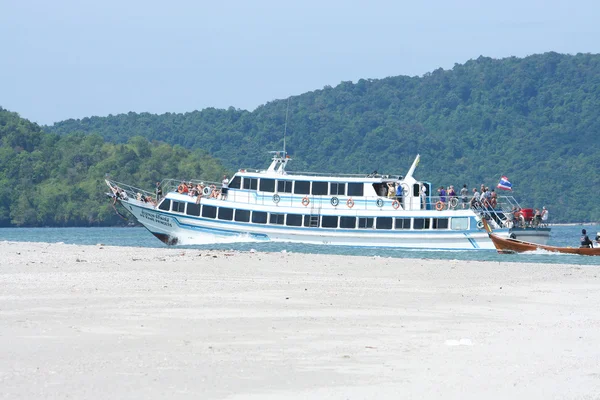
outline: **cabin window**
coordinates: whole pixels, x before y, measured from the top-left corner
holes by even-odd
[[[241,185],[241,177],[237,176],[235,176],[230,182],[228,186],[229,188],[236,189],[240,189]]]
[[[271,192],[271,193],[275,191],[275,180],[273,179],[260,179],[260,191],[267,192]]]
[[[313,182],[312,183],[312,194],[315,195],[327,195],[328,189],[328,183],[326,182],[321,182],[315,181]]]
[[[172,211],[174,212],[178,212],[183,213],[185,210],[185,202],[172,201]]]
[[[170,199],[166,199],[162,201],[158,208],[161,210],[165,211],[169,211],[170,209],[171,204],[171,200]]]
[[[348,183],[348,191],[347,195],[350,196],[363,196],[364,194],[364,187],[363,183]]]
[[[202,208],[202,217],[211,218],[216,218],[217,208],[213,206],[205,205]]]
[[[455,218],[451,218],[451,229],[454,230],[467,230],[468,228],[468,218],[466,217],[459,217]]]
[[[296,194],[310,194],[310,182],[308,181],[295,181],[294,192]]]
[[[218,214],[218,219],[231,221],[233,218],[233,212],[234,210],[230,208],[219,207]]]
[[[410,218],[396,218],[395,221],[395,229],[410,229]]]
[[[199,216],[200,214],[200,204],[190,203],[188,203],[186,214],[194,216]]]
[[[330,182],[330,194],[333,195],[345,195],[345,183],[336,183],[332,182],[331,184]]]
[[[374,218],[360,217],[359,216],[358,223],[358,228],[364,229],[367,228],[373,228],[373,224]]]
[[[430,227],[430,219],[428,218],[415,218],[413,222],[413,229],[429,229]]]
[[[340,228],[353,229],[356,227],[356,218],[354,217],[349,217],[344,216],[340,217]]]
[[[278,180],[277,183],[277,191],[281,193],[291,193],[292,191],[292,181],[282,180]]]
[[[250,211],[248,210],[236,209],[235,214],[235,221],[242,222],[249,222],[250,218]]]
[[[258,179],[256,178],[244,177],[243,182],[243,188],[245,189],[256,190],[257,188]]]
[[[376,229],[392,229],[392,218],[390,217],[377,217],[376,222]]]
[[[269,219],[269,223],[272,224],[282,225],[284,224],[284,220],[285,214],[281,214],[271,213]]]
[[[321,226],[324,228],[337,228],[338,226],[338,216],[322,216],[321,221]]]
[[[288,214],[286,220],[286,225],[291,226],[301,226],[302,224],[302,215],[296,214]]]
[[[266,212],[254,211],[252,213],[252,221],[253,223],[262,224],[266,224],[267,222],[267,214]]]
[[[433,218],[432,221],[432,228],[435,229],[448,229],[448,227],[449,223],[448,218]]]

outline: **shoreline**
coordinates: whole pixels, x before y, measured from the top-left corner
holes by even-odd
[[[481,261],[388,258],[376,256],[349,256],[279,252],[270,253],[217,250],[80,245],[21,242],[0,242],[3,257],[0,270],[1,322],[0,348],[2,352],[0,389],[4,398],[204,398],[252,399],[359,398],[532,398],[594,398],[600,396],[600,329],[600,271],[592,266]]]

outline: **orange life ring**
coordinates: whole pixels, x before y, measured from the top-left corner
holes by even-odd
[[[306,206],[305,207],[309,205],[310,201],[311,200],[307,197],[309,196],[304,196],[306,197],[303,197],[302,201],[302,205]]]
[[[442,211],[444,208],[444,203],[440,201],[437,202],[435,207],[437,211]]]
[[[400,205],[399,201],[398,200],[394,200],[392,203],[392,207],[395,209],[398,209]]]
[[[354,202],[352,198],[349,198],[346,203],[349,208],[352,208],[354,206]]]

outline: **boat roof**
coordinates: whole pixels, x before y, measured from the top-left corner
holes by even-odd
[[[403,180],[404,176],[397,174],[391,175],[379,174],[376,170],[369,174],[318,173],[314,172],[305,172],[287,171],[285,168],[288,162],[292,160],[290,156],[284,151],[271,152],[273,155],[270,166],[266,169],[261,170],[257,169],[240,169],[235,175],[247,176],[251,177],[255,176],[260,178],[267,177],[277,179],[324,181],[355,182],[368,182],[372,183],[385,182],[395,182]]]

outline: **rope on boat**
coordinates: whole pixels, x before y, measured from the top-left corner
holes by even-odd
[[[115,203],[114,202],[112,203],[111,204],[117,215],[118,215],[125,220],[128,220],[128,218],[121,214],[115,206]]]

